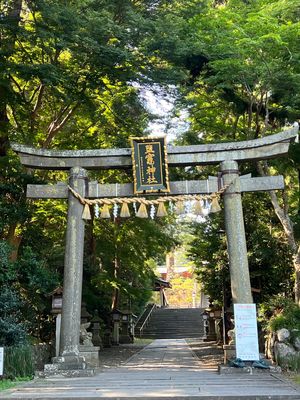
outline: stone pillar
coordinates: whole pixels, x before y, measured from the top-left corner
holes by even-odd
[[[244,223],[240,186],[240,180],[239,176],[238,165],[236,161],[223,161],[221,164],[222,175],[224,184],[230,184],[224,194],[225,223],[230,270],[232,298],[234,303],[253,303],[251,289],[247,253]]]
[[[57,361],[67,362],[69,356],[71,364],[76,365],[76,359],[79,367],[83,360],[79,356],[79,343],[80,329],[81,307],[83,264],[84,238],[85,221],[82,218],[83,206],[69,191],[68,202],[68,214],[66,238],[65,260],[64,271],[63,296],[60,347],[60,355],[62,359]],[[70,172],[69,185],[82,196],[86,196],[87,178],[86,170],[79,167],[73,167]]]

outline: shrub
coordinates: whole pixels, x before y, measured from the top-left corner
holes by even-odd
[[[12,346],[25,344],[27,340],[26,333],[24,328],[22,324],[18,324],[14,318],[12,317],[8,317],[4,319],[0,317],[0,345],[9,347]]]
[[[20,321],[21,317],[20,312],[20,307],[23,305],[18,295],[12,288],[7,286],[3,286],[0,293],[0,346],[13,346],[24,345],[26,342],[26,333],[25,326]]]
[[[23,377],[33,377],[34,373],[33,351],[31,346],[27,345],[26,346],[10,347],[6,347],[4,351],[4,375],[6,378],[13,379]]]
[[[282,358],[283,357],[278,357],[277,361],[280,366],[285,370],[296,372],[300,371],[300,355],[296,354],[295,355]]]
[[[290,329],[291,331],[296,330],[300,330],[300,308],[294,303],[292,299],[286,298],[281,295],[273,296],[268,302],[261,304],[259,311],[259,318],[264,328],[268,331],[274,332],[282,328]]]

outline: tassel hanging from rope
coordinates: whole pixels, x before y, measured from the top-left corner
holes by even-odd
[[[100,218],[106,219],[110,219],[111,217],[109,209],[109,206],[106,204],[104,204],[101,210]]]
[[[184,214],[185,212],[185,208],[184,203],[183,201],[179,201],[176,203],[175,210],[175,214],[180,215]]]
[[[99,213],[99,205],[102,205],[100,217],[110,219],[110,207],[113,206],[113,213],[116,219],[118,213],[118,209],[121,205],[120,217],[126,218],[130,217],[129,204],[133,204],[134,214],[140,218],[148,218],[148,213],[147,206],[150,206],[150,215],[152,219],[155,217],[155,206],[157,206],[156,217],[163,217],[167,215],[167,210],[164,202],[169,202],[169,211],[173,213],[173,203],[175,214],[180,215],[193,212],[196,215],[208,216],[209,212],[215,213],[221,211],[221,208],[218,201],[219,195],[223,194],[229,185],[229,184],[218,190],[219,191],[211,195],[206,195],[202,197],[198,195],[190,195],[188,192],[188,186],[186,181],[186,188],[187,194],[180,196],[166,196],[151,200],[136,197],[134,198],[117,198],[118,192],[116,184],[116,198],[114,199],[105,198],[92,200],[86,199],[69,186],[68,187],[71,192],[83,206],[82,218],[85,220],[91,220],[91,214],[90,207],[95,206],[95,217],[98,217]],[[138,212],[137,209],[137,205],[139,204]],[[206,190],[209,194],[209,189]]]
[[[82,219],[87,220],[91,220],[91,214],[89,205],[86,203],[84,206],[84,207],[82,215]]]
[[[127,203],[122,203],[122,205],[120,213],[120,217],[125,218],[126,218],[130,217],[130,213],[129,208]]]
[[[196,215],[204,216],[202,215],[204,215],[202,206],[201,201],[202,200],[197,200],[195,204],[193,209],[193,213]]]
[[[215,213],[221,211],[221,208],[219,204],[218,199],[217,197],[213,197],[210,210],[211,213]]]
[[[141,203],[139,208],[136,214],[137,217],[142,218],[148,218],[148,214],[146,205],[142,203]]]
[[[165,217],[167,214],[167,212],[164,202],[159,202],[159,203],[156,215],[158,216],[156,217]]]

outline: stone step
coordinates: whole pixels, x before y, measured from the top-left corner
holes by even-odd
[[[202,314],[188,314],[190,315],[182,314],[164,314],[159,314],[153,313],[155,314],[152,314],[151,318],[181,318],[190,319],[190,320],[194,318],[199,319],[201,318],[202,320]]]
[[[152,314],[161,315],[184,315],[188,316],[195,315],[201,315],[203,314],[202,310],[201,312],[197,311],[185,311],[169,310],[165,311],[165,310],[156,309],[155,311],[154,309]]]
[[[188,337],[192,335],[200,336],[204,336],[204,331],[198,330],[200,331],[184,331],[180,332],[180,331],[175,332],[165,331],[143,331],[142,334],[144,336],[148,335],[151,336],[166,336],[170,337],[177,336]]]
[[[152,332],[191,332],[200,331],[204,331],[203,327],[198,327],[200,328],[194,327],[192,328],[194,329],[185,329],[183,328],[171,329],[163,327],[157,327],[149,326],[148,328],[144,328],[143,331]]]
[[[156,339],[175,338],[202,337],[204,336],[204,326],[202,317],[203,311],[202,309],[194,309],[190,308],[184,309],[171,309],[167,308],[165,309],[155,309],[152,314],[148,324],[143,330],[142,337],[147,337]]]
[[[145,331],[150,332],[148,331],[157,332],[164,332],[168,331],[171,332],[182,332],[199,331],[204,331],[204,328],[202,327],[193,327],[192,329],[180,327],[174,328],[173,329],[169,327],[163,327],[147,326],[149,327],[142,329]]]
[[[152,316],[154,317],[150,318],[150,321],[171,321],[169,322],[176,321],[180,321],[184,322],[185,321],[189,323],[195,322],[199,322],[204,320],[201,318],[192,317],[194,318],[181,318],[176,316],[170,317],[163,318],[165,317]]]
[[[198,338],[203,338],[203,335],[199,334],[194,334],[176,335],[155,335],[143,335],[139,336],[144,339],[179,339]]]
[[[148,326],[150,324],[159,324],[159,323],[163,324],[163,323],[167,325],[171,325],[175,326],[179,324],[184,325],[192,326],[196,324],[199,325],[203,325],[203,321],[183,321],[179,319],[177,320],[169,320],[171,321],[165,320],[157,320],[153,319],[148,322]]]
[[[162,330],[179,331],[183,330],[187,331],[194,330],[202,330],[204,329],[203,326],[184,326],[186,327],[181,326],[177,326],[171,327],[164,325],[161,324],[159,325],[150,324],[146,327],[144,327],[144,330],[150,330],[148,329],[158,330]]]
[[[165,326],[171,325],[175,326],[179,324],[182,326],[192,326],[196,324],[199,325],[204,325],[203,321],[196,321],[198,320],[192,321],[183,321],[179,319],[177,320],[169,320],[171,321],[165,320],[149,320],[148,325],[151,324],[156,324],[163,323],[167,325]]]
[[[175,330],[161,329],[152,329],[148,328],[150,329],[145,329],[142,331],[149,333],[172,333],[176,334],[177,333],[181,334],[186,333],[203,332],[205,331],[202,329],[182,330],[180,329]]]
[[[165,330],[165,328],[168,329],[202,329],[203,327],[203,323],[201,326],[200,324],[198,325],[192,324],[194,325],[185,325],[179,324],[170,326],[170,325],[163,323],[159,324],[151,323],[150,323],[146,326],[149,327],[154,327],[159,329],[163,327]]]
[[[39,371],[38,376],[40,378],[73,378],[88,377],[92,377],[96,374],[95,369],[90,368],[84,369],[65,369],[65,370],[53,368],[47,368],[43,371]],[[54,364],[50,364],[51,366]]]
[[[195,318],[188,319],[184,318],[175,317],[169,318],[161,318],[153,317],[148,321],[155,321],[159,322],[162,321],[166,321],[170,322],[170,323],[179,321],[183,323],[184,322],[190,323],[197,322],[195,323],[199,322],[197,323],[203,322],[202,317],[201,319]]]

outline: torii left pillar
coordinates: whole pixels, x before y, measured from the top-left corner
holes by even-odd
[[[231,284],[231,290],[233,303],[253,303],[251,290],[247,251],[243,212],[241,194],[241,184],[239,175],[238,164],[236,161],[230,160],[221,162],[221,168],[224,184],[229,184],[229,186],[223,194],[224,198],[225,225],[226,231],[228,252]]]
[[[85,369],[84,358],[79,355],[80,320],[81,314],[82,281],[83,269],[84,235],[85,223],[82,218],[83,206],[73,195],[69,190],[68,199],[68,212],[66,240],[63,292],[62,315],[59,356],[53,359],[53,363],[63,364],[63,369]],[[69,184],[73,189],[83,197],[87,197],[87,174],[86,170],[80,167],[73,167],[70,171]]]

